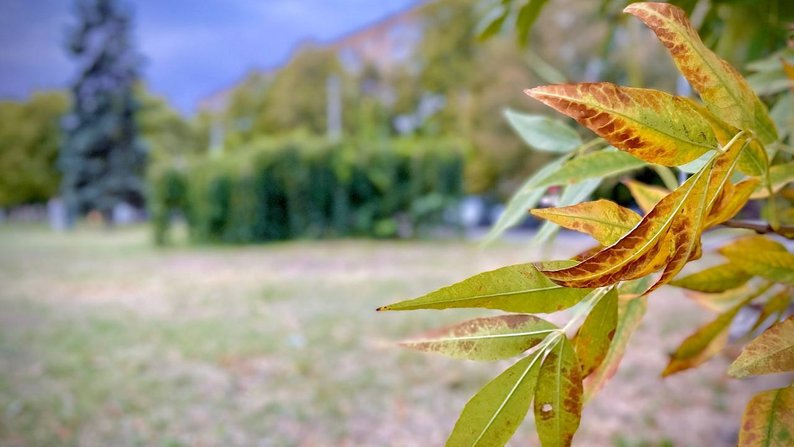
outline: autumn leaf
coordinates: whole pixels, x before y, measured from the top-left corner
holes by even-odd
[[[571,344],[566,337],[562,337],[560,341],[549,351],[540,368],[534,399],[534,411],[536,428],[543,447],[570,446],[581,419],[583,390],[580,366],[575,352]]]
[[[729,368],[728,372],[732,377],[742,378],[750,376],[794,371],[794,315],[781,322],[776,323],[746,345],[742,352]]]
[[[717,147],[717,141],[710,126],[687,100],[656,90],[622,87],[609,83],[583,83],[542,86],[526,90],[526,94],[571,117],[603,138],[616,147],[648,162],[668,166],[678,166],[696,159],[708,151]]]
[[[580,362],[582,377],[586,377],[599,367],[606,356],[615,333],[618,317],[618,291],[614,288],[599,300],[590,312],[574,338],[574,348]]]
[[[705,222],[704,228],[710,228],[731,219],[745,206],[751,195],[760,182],[757,178],[750,178],[742,181],[735,185],[727,182],[723,191],[718,200],[710,210]]]
[[[777,140],[776,128],[763,104],[747,82],[731,65],[721,59],[704,45],[694,28],[688,20],[683,10],[673,5],[662,3],[633,3],[623,10],[637,17],[651,29],[670,53],[679,70],[697,92],[711,112],[736,128],[752,130],[766,145]]]
[[[699,230],[700,224],[692,221],[702,215],[705,205],[706,189],[709,179],[710,165],[691,177],[677,189],[662,199],[642,220],[639,224],[617,242],[574,266],[558,270],[544,270],[543,273],[555,283],[568,287],[600,287],[610,285],[619,281],[639,278],[647,275],[667,265],[678,249],[675,244],[682,240],[676,234],[687,231],[693,227]],[[674,237],[667,237],[672,232]]]
[[[742,418],[741,429],[739,433],[738,447],[786,447],[794,444],[794,387],[789,386],[784,388],[769,390],[758,393],[749,401]]]
[[[729,326],[742,307],[756,297],[752,295],[743,300],[733,307],[696,331],[685,339],[671,356],[668,364],[662,374],[663,377],[697,366],[717,354],[727,344]]]
[[[502,446],[510,439],[528,412],[536,386],[542,351],[538,351],[520,360],[490,382],[471,398],[465,406],[446,444],[449,447],[477,447]]]
[[[792,291],[790,288],[786,288],[786,289],[778,293],[767,300],[751,330],[754,331],[764,323],[767,319],[773,315],[777,315],[776,319],[781,317],[788,308],[791,301]]]
[[[487,361],[504,359],[512,357],[522,353],[541,342],[547,335],[556,330],[554,325],[535,316],[518,314],[475,319],[446,328],[427,333],[417,340],[410,340],[400,343],[403,346],[421,351],[437,353],[454,358]]]
[[[618,240],[640,222],[641,217],[633,211],[604,199],[591,202],[585,202],[570,206],[551,208],[544,208],[531,210],[532,215],[551,221],[565,228],[585,233],[590,235],[603,245],[610,245]]]
[[[743,238],[721,248],[719,252],[744,271],[770,280],[787,284],[794,284],[794,256],[786,250],[784,246],[767,238],[759,236]]]
[[[573,289],[561,287],[548,279],[531,264],[519,264],[505,267],[476,275],[465,280],[415,299],[403,301],[379,308],[378,310],[388,311],[424,309],[477,308],[499,309],[512,312],[533,313],[546,313],[555,312],[572,306],[577,303],[589,293],[589,289]]]
[[[648,185],[634,180],[627,180],[623,182],[629,190],[636,203],[644,213],[648,213],[663,198],[670,193],[670,191],[661,187]]]
[[[708,268],[701,271],[670,282],[670,285],[706,293],[713,293],[722,292],[739,287],[746,283],[752,276],[734,264],[729,262]]]
[[[617,371],[629,341],[634,332],[639,325],[647,309],[647,296],[633,297],[626,297],[621,293],[618,310],[618,318],[613,338],[605,357],[596,370],[591,373],[584,381],[584,402],[589,401]],[[642,291],[648,286],[642,286]]]

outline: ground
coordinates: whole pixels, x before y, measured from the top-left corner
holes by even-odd
[[[369,241],[301,242],[245,247],[153,247],[146,227],[109,231],[87,228],[71,233],[54,233],[42,227],[0,226],[0,446],[441,446],[467,399],[508,364],[459,361],[400,349],[393,342],[409,335],[474,316],[494,314],[488,311],[431,311],[381,314],[374,311],[377,306],[418,295],[490,268],[553,256],[514,242],[483,249],[466,242],[375,242]],[[660,380],[668,352],[709,315],[676,291],[666,291],[652,297],[648,313],[616,377],[587,408],[574,444],[592,446],[734,446],[743,405],[755,391],[783,383],[780,377],[736,381],[723,375],[730,359],[721,356],[698,370]],[[510,445],[539,445],[528,418]],[[564,236],[560,245],[572,252],[583,240]]]

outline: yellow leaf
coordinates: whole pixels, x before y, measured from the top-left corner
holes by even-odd
[[[753,236],[738,240],[721,248],[720,253],[746,272],[774,281],[789,284],[794,284],[794,255],[788,252],[783,245],[761,236]]]
[[[634,3],[625,8],[624,12],[634,15],[646,24],[657,36],[670,53],[679,70],[697,92],[710,111],[728,123],[740,129],[750,129],[766,144],[777,141],[776,128],[765,107],[745,79],[729,64],[720,58],[705,46],[681,8],[665,3]]]
[[[725,263],[701,271],[670,282],[671,285],[701,292],[710,293],[721,292],[739,287],[746,283],[752,276],[734,264],[730,263]]]
[[[586,377],[598,368],[608,353],[618,322],[618,306],[619,300],[617,290],[613,288],[594,306],[578,331],[574,340],[574,349],[580,361],[582,377]]]
[[[746,408],[742,418],[741,429],[739,433],[738,447],[786,447],[794,444],[794,387],[789,387],[764,391],[757,394],[751,399]]]
[[[637,204],[646,214],[663,198],[670,193],[670,191],[661,187],[648,185],[634,180],[628,180],[623,182],[626,185]]]
[[[616,147],[648,162],[669,166],[678,166],[694,160],[717,146],[717,141],[709,124],[687,100],[656,90],[622,87],[609,83],[582,83],[543,86],[525,90],[528,95],[569,116],[590,129]]]
[[[530,211],[532,215],[551,221],[565,228],[585,233],[590,235],[603,245],[610,245],[618,240],[635,226],[642,219],[638,214],[613,202],[604,199],[590,202],[585,202],[566,207],[534,209]]]
[[[571,344],[565,336],[560,341],[550,349],[540,368],[534,398],[534,411],[536,428],[543,447],[567,447],[571,445],[573,437],[579,425],[582,411],[582,401],[583,391],[581,371],[577,356]]]
[[[709,228],[733,218],[745,205],[753,192],[757,187],[760,182],[757,178],[749,178],[734,185],[727,183],[723,192],[718,200],[712,208],[707,216],[704,228]]]
[[[752,375],[759,375],[794,371],[794,315],[789,318],[772,326],[745,346],[741,354],[729,368],[728,373],[734,377],[743,378]]]
[[[742,307],[758,295],[753,294],[747,297],[726,312],[720,315],[714,320],[703,326],[684,340],[674,353],[670,355],[670,360],[662,375],[663,377],[697,366],[717,354],[727,343],[729,326]]]

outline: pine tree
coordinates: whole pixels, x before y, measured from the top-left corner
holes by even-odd
[[[108,224],[112,224],[112,210],[115,205],[124,202],[139,208],[144,206],[144,189],[143,176],[146,158],[146,150],[139,137],[135,116],[139,106],[135,99],[133,89],[139,77],[141,58],[134,48],[131,36],[131,13],[115,0],[78,0],[76,7],[79,22],[70,32],[67,39],[67,50],[79,66],[77,79],[71,88],[73,99],[71,112],[64,121],[66,137],[59,158],[59,166],[63,173],[62,190],[65,202],[72,218],[91,210],[100,211]]]

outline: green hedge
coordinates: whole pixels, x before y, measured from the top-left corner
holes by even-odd
[[[181,213],[187,221],[191,239],[198,242],[217,242],[240,243],[282,240],[298,238],[319,238],[348,236],[391,237],[414,233],[440,221],[443,211],[462,194],[463,156],[462,144],[448,140],[397,140],[373,144],[351,143],[329,144],[319,139],[260,140],[226,155],[199,159],[180,166],[160,166],[150,169],[150,209],[156,240],[160,243],[166,242],[173,214]]]

